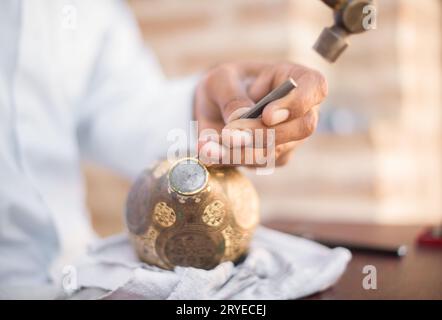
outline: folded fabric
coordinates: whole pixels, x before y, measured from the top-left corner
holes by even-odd
[[[176,267],[172,272],[145,264],[138,259],[126,235],[120,235],[101,240],[90,248],[88,254],[81,259],[76,266],[79,290],[73,297],[101,299],[251,299],[294,299],[310,295],[328,288],[334,284],[344,272],[351,255],[347,249],[341,248],[330,249],[312,241],[265,228],[258,227],[248,254],[244,261],[237,265],[226,261],[210,271],[187,267]]]

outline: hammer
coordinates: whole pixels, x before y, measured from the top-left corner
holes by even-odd
[[[332,63],[336,61],[345,49],[349,46],[348,37],[353,34],[361,33],[374,28],[376,9],[374,0],[320,0],[333,10],[334,14],[334,25],[330,27],[325,28],[322,32],[314,46],[314,48],[323,58]]]
[[[333,26],[324,29],[313,48],[324,58],[331,63],[336,61],[349,44],[347,39],[350,35],[364,32],[370,29],[374,18],[368,15],[376,9],[374,6],[374,0],[320,0],[333,9],[335,22]],[[290,78],[271,92],[261,100],[249,111],[240,117],[240,119],[247,119],[260,117],[266,105],[273,101],[281,98],[297,87],[296,82]]]

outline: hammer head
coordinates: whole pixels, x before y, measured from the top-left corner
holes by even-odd
[[[361,33],[373,28],[373,21],[375,12],[374,1],[372,0],[321,0],[334,10],[334,18],[335,22],[333,26],[324,29],[318,39],[314,46],[314,48],[323,58],[332,63],[336,61],[345,49],[349,46],[348,37],[353,34]]]

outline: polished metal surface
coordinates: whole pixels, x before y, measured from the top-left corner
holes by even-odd
[[[126,205],[126,222],[134,248],[142,261],[166,269],[172,269],[176,266],[190,266],[209,270],[224,261],[236,261],[247,252],[252,237],[259,220],[259,203],[257,194],[251,182],[235,168],[207,168],[196,159],[185,158],[173,164],[165,161],[159,163],[151,169],[144,171],[135,182],[129,193]],[[207,174],[207,180],[203,177]]]
[[[325,28],[322,32],[320,36],[314,46],[314,48],[323,58],[332,63],[337,61],[339,57],[345,50],[349,45],[346,34],[341,34],[345,31],[336,27],[330,28]]]

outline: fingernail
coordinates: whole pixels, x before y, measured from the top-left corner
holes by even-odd
[[[229,122],[239,119],[240,117],[251,109],[250,107],[242,107],[240,108],[239,108],[233,112],[232,113],[228,118],[227,121],[227,123],[231,123]]]
[[[253,136],[251,131],[250,130],[228,129],[224,129],[223,132],[223,145],[224,145],[229,148],[236,148],[246,146],[250,146],[253,142]]]
[[[271,117],[271,121],[270,125],[273,126],[279,124],[288,120],[290,114],[289,110],[285,109],[278,109],[273,112]]]
[[[239,144],[240,142],[240,146],[250,146],[253,142],[253,137],[252,132],[249,131],[239,130],[238,135],[237,133],[239,140],[240,138]]]
[[[199,151],[199,156],[200,160],[206,163],[210,163],[215,164],[220,163],[220,162],[225,155],[226,151],[224,147],[217,143],[212,141],[209,141],[203,145]]]

